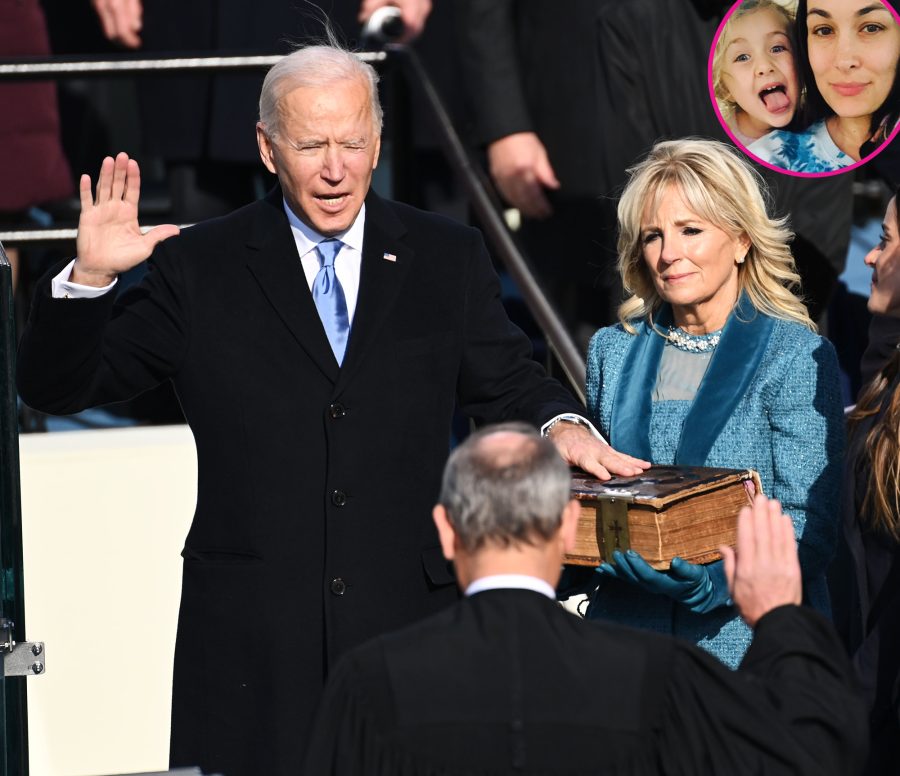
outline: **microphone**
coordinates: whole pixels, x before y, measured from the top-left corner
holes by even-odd
[[[402,19],[400,9],[394,6],[383,6],[375,10],[363,26],[361,36],[363,40],[381,45],[395,41],[405,33],[405,25]]]

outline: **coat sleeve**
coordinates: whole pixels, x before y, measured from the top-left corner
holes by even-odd
[[[612,341],[611,335],[613,330],[609,328],[604,328],[597,331],[591,339],[588,350],[586,369],[586,378],[585,395],[587,408],[589,416],[606,439],[610,439],[611,431],[610,424],[604,421],[601,403],[603,399],[602,392],[604,384],[604,368],[607,351]]]
[[[116,299],[115,290],[95,299],[56,299],[51,296],[50,278],[62,268],[58,265],[42,278],[20,343],[17,364],[17,382],[20,395],[30,407],[56,414],[68,414],[93,406],[129,399],[171,377],[178,370],[187,347],[188,329],[182,280],[178,262],[171,259],[166,246],[159,245],[148,265],[147,275],[137,286],[124,292]]]
[[[665,705],[657,737],[661,773],[676,775],[710,773],[824,776],[828,774],[848,776],[859,773],[866,756],[867,731],[865,707],[857,693],[851,669],[834,629],[820,614],[805,607],[787,606],[770,611],[758,624],[754,640],[738,671],[733,673],[714,658],[697,649],[681,644],[667,687]]]
[[[769,495],[780,500],[784,511],[791,516],[799,543],[800,560],[805,580],[822,575],[833,555],[837,534],[842,455],[845,447],[844,424],[836,356],[830,343],[819,337],[810,336],[795,345],[793,357],[785,364],[782,379],[768,411],[772,433],[773,491]]]
[[[457,0],[455,8],[462,73],[473,114],[477,142],[487,144],[510,134],[535,130],[527,106],[522,81],[520,63],[516,47],[516,3],[512,0]]]
[[[543,369],[532,357],[531,344],[523,332],[510,321],[501,303],[499,279],[491,266],[488,254],[480,233],[471,229],[463,322],[463,349],[457,388],[460,408],[479,424],[512,420],[523,420],[539,426],[556,415],[569,412],[584,414],[586,409],[558,382],[548,377]]]

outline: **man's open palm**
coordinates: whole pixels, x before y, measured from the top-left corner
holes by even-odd
[[[149,257],[157,243],[179,233],[179,228],[172,224],[159,225],[143,235],[138,224],[138,206],[140,191],[140,171],[137,162],[121,151],[115,158],[107,157],[102,162],[95,195],[92,196],[90,175],[82,175],[80,181],[81,210],[77,239],[77,259],[71,277],[72,282],[101,287],[110,284],[117,275],[130,269]]]

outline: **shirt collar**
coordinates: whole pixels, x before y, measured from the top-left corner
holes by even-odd
[[[313,229],[300,219],[292,210],[284,198],[283,205],[301,257],[314,248],[320,242],[328,238]],[[356,218],[349,228],[343,232],[333,236],[346,245],[361,253],[362,251],[366,207],[364,202]]]
[[[556,600],[555,590],[546,580],[528,575],[518,574],[501,574],[482,577],[472,582],[465,590],[465,596],[471,596],[484,591],[499,589],[521,589],[530,590],[542,594],[552,600]]]

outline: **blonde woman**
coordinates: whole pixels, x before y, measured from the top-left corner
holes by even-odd
[[[820,337],[795,291],[799,280],[789,248],[790,232],[783,221],[767,215],[762,181],[734,148],[715,141],[688,139],[660,143],[633,169],[619,204],[619,269],[628,297],[619,310],[620,324],[597,332],[589,350],[587,389],[589,411],[617,449],[656,463],[757,469],[766,494],[779,500],[793,520],[800,547],[807,602],[824,612],[829,610],[824,574],[835,542],[840,469],[844,439],[836,357],[830,344]],[[600,567],[600,583],[592,595],[587,615],[682,635],[736,668],[750,642],[751,633],[729,602],[721,562],[700,566],[676,560],[668,573],[655,572],[637,554],[626,552]]]

